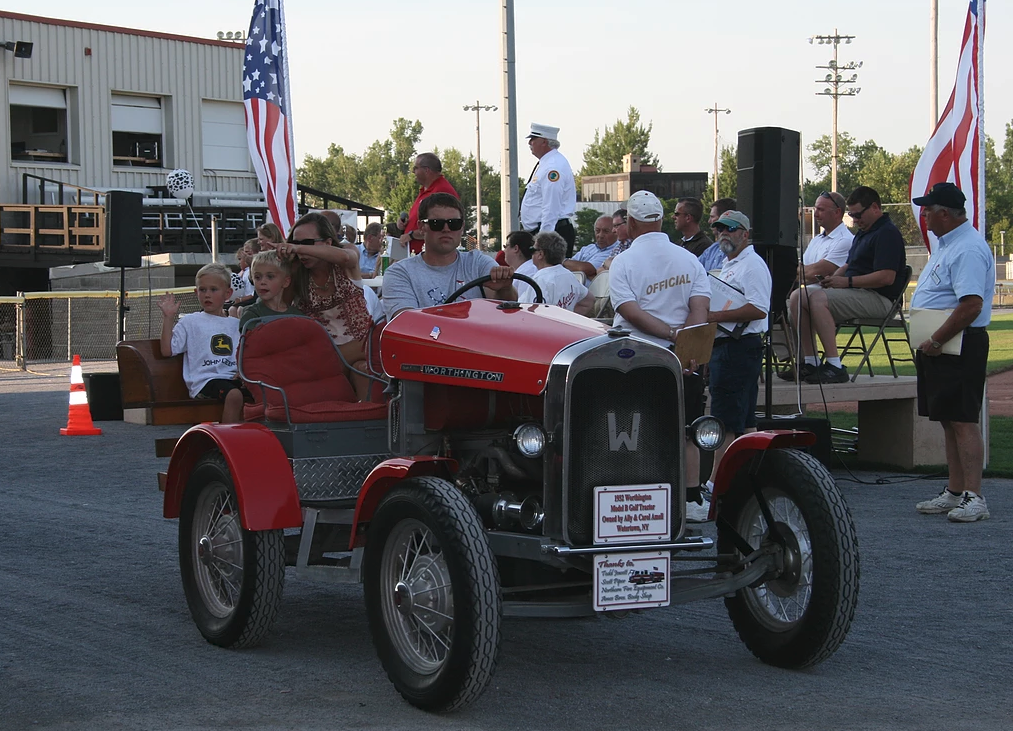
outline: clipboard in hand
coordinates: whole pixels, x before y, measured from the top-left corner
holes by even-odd
[[[678,330],[674,347],[674,352],[685,369],[690,368],[690,361],[695,361],[698,367],[709,362],[711,355],[717,328],[717,323],[701,323],[683,328]]]
[[[711,290],[710,311],[725,311],[739,308],[747,304],[748,300],[742,290],[712,274],[708,273]],[[742,332],[748,324],[747,322],[738,322],[736,323],[721,323],[716,326],[727,334],[736,339],[740,337]]]
[[[932,339],[933,334],[953,313],[953,309],[940,310],[917,308],[911,308],[909,315],[909,338],[912,348],[917,349],[924,341]],[[942,345],[941,354],[959,355],[961,351],[963,331],[962,331]]]

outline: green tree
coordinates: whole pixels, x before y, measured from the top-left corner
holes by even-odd
[[[593,208],[584,208],[576,211],[576,238],[574,250],[575,252],[584,246],[594,242],[594,225],[599,216],[604,215]]]
[[[722,146],[719,152],[718,194],[722,198],[737,198],[737,148],[733,146]],[[705,216],[709,214],[709,209],[714,200],[713,175],[710,177],[708,189],[704,200],[705,208]]]
[[[640,112],[634,106],[628,108],[626,122],[619,118],[612,127],[606,126],[603,133],[596,129],[593,141],[585,148],[583,164],[577,176],[614,174],[622,172],[623,156],[631,153],[640,157],[643,164],[658,166],[658,157],[648,150],[653,123],[648,123],[646,127],[641,124]]]
[[[986,236],[994,248],[1002,241],[1002,231],[1011,232],[1013,225],[1013,124],[1007,123],[1005,130],[1005,137],[1001,156],[997,153],[995,142],[992,138],[986,136]]]
[[[859,181],[860,171],[873,155],[882,150],[874,141],[870,140],[860,144],[847,132],[840,132],[838,138],[837,190],[847,198],[854,189],[863,183]],[[823,135],[808,146],[808,161],[815,170],[817,177],[812,180],[806,180],[803,187],[804,203],[811,206],[821,192],[830,190],[831,185],[832,147],[831,135]]]
[[[318,158],[307,154],[302,165],[297,171],[297,179],[304,184],[369,205],[399,212],[410,206],[418,191],[411,170],[423,129],[420,122],[401,118],[394,120],[389,137],[385,140],[375,140],[361,156],[347,153],[339,146],[332,143],[325,158]],[[409,196],[407,191],[415,189]]]

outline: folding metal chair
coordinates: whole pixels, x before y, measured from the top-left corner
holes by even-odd
[[[853,383],[863,368],[867,367],[870,377],[874,375],[870,357],[878,342],[882,339],[885,347],[893,377],[898,377],[896,362],[914,362],[913,353],[910,345],[908,325],[903,310],[903,300],[912,275],[911,266],[906,266],[903,278],[903,286],[900,293],[894,301],[887,315],[882,319],[855,318],[838,323],[837,332],[843,327],[854,327],[847,344],[839,351],[842,360],[850,354],[861,353],[863,357],[850,379]],[[862,328],[876,328],[876,333],[869,344],[866,341]],[[904,345],[903,351],[906,355],[895,355],[891,348],[891,343]],[[893,338],[887,331],[899,331],[903,334],[902,338],[898,332]]]

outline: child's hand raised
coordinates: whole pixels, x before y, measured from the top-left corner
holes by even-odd
[[[175,317],[179,310],[179,304],[172,293],[167,293],[158,299],[158,305],[164,317]]]

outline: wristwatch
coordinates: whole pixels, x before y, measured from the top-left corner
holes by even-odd
[[[930,342],[930,347],[935,350],[938,350],[942,348],[942,343],[936,340],[932,339]]]

